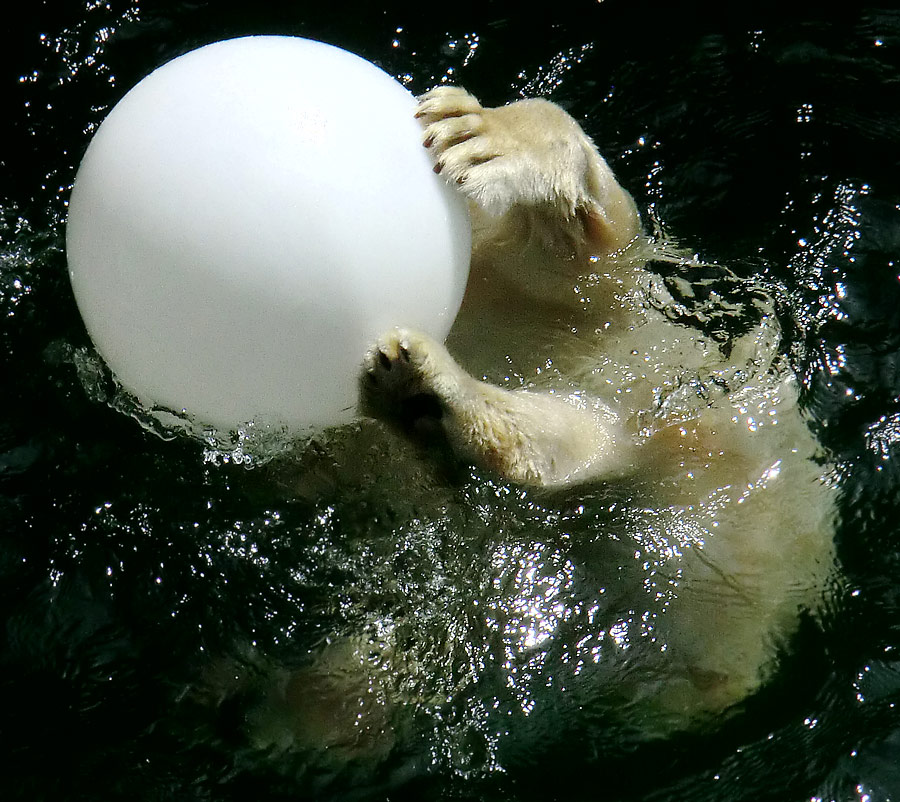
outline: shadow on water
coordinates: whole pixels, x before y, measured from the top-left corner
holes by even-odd
[[[275,3],[26,3],[0,63],[9,139],[0,159],[0,608],[5,626],[0,651],[0,790],[3,799],[382,799],[817,800],[885,802],[900,797],[900,626],[898,502],[900,255],[900,12],[874,5],[808,10],[803,6],[687,14],[684,5],[608,2],[548,9],[537,21],[500,2],[438,18],[429,10],[306,8]],[[515,548],[545,547],[542,558],[566,574],[560,531],[598,537],[571,498],[538,499],[456,467],[415,477],[421,492],[446,501],[447,514],[416,519],[415,500],[342,484],[327,460],[315,465],[308,491],[287,499],[265,474],[187,440],[161,440],[102,402],[110,386],[85,387],[78,354],[89,345],[69,289],[63,250],[64,201],[90,132],[122,94],[153,67],[198,45],[229,36],[263,31],[319,37],[366,55],[419,91],[449,76],[493,104],[538,91],[561,103],[586,126],[649,218],[658,219],[703,256],[776,287],[788,355],[803,384],[805,405],[841,476],[841,517],[837,546],[847,583],[823,624],[804,622],[776,679],[713,732],[647,744],[579,707],[577,732],[566,723],[578,695],[541,691],[552,716],[515,718],[515,735],[499,746],[465,703],[412,722],[419,746],[377,768],[316,769],[299,757],[250,746],[242,734],[266,664],[306,668],[309,652],[332,634],[409,614],[472,626],[464,594],[437,580],[455,577],[475,588],[486,574],[485,556],[502,536]],[[211,719],[196,698],[202,670],[228,654],[248,680]],[[483,697],[521,704],[508,689],[482,687]],[[452,536],[461,527],[474,536],[462,546]],[[432,648],[419,625],[417,650]]]

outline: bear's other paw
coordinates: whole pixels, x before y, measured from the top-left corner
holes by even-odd
[[[439,418],[445,405],[452,402],[459,395],[459,382],[463,372],[442,345],[426,335],[410,330],[398,328],[384,334],[368,351],[363,362],[362,396],[365,408],[378,417],[400,420],[408,423],[425,416]]]
[[[425,417],[437,418],[451,448],[461,458],[487,468],[514,482],[541,486],[563,486],[618,469],[617,453],[623,441],[615,415],[601,404],[572,396],[501,388],[473,378],[458,365],[443,345],[421,333],[395,328],[371,347],[365,358],[362,385],[363,407],[377,417],[415,426]]]
[[[410,349],[402,331],[397,329],[384,336],[367,352],[364,363],[365,377],[371,388],[382,395],[398,398],[421,392],[421,381],[411,361]]]

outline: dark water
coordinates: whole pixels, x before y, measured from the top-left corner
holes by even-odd
[[[0,798],[84,800],[401,799],[895,800],[900,798],[900,553],[898,447],[900,436],[900,157],[900,10],[852,3],[828,12],[783,2],[779,8],[707,9],[688,3],[570,3],[529,18],[514,4],[484,3],[477,12],[276,3],[133,3],[24,3],[0,54],[5,145],[0,157],[0,564]],[[498,759],[452,711],[421,734],[421,751],[379,773],[321,772],[294,758],[251,749],[241,737],[241,700],[207,718],[188,691],[212,656],[253,649],[272,663],[290,663],[333,630],[359,623],[346,610],[373,609],[451,617],[460,598],[436,586],[433,577],[478,572],[477,539],[460,548],[452,519],[404,529],[410,510],[379,495],[347,494],[327,475],[319,493],[289,498],[270,477],[185,440],[163,441],[102,401],[109,388],[78,374],[87,340],[68,285],[62,244],[66,196],[90,133],[117,99],[153,67],[196,46],[227,36],[262,32],[305,35],[353,49],[422,91],[448,75],[492,105],[527,94],[547,94],[584,123],[646,215],[661,220],[707,259],[723,261],[782,288],[780,317],[815,426],[842,479],[838,550],[848,589],[823,629],[804,631],[775,681],[713,735],[681,736],[648,746],[600,730],[524,732]],[[555,512],[473,473],[456,482],[476,518],[462,523],[483,537],[552,525]],[[421,601],[419,611],[399,610],[403,598]]]

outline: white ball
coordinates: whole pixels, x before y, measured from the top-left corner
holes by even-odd
[[[355,412],[360,365],[366,349],[379,334],[394,326],[415,327],[443,340],[458,310],[467,279],[471,236],[465,203],[432,170],[410,93],[381,69],[342,49],[295,37],[255,36],[215,43],[177,58],[146,77],[115,106],[96,132],[80,166],[71,195],[67,227],[67,255],[74,294],[92,341],[121,384],[146,406],[186,412],[195,424],[229,429],[249,421],[306,430],[347,422]]]

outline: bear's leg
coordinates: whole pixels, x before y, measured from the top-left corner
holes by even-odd
[[[566,485],[589,477],[615,472],[622,463],[622,452],[630,442],[620,428],[616,416],[601,403],[573,395],[503,389],[474,379],[456,363],[444,346],[419,332],[397,329],[385,334],[370,350],[365,359],[362,394],[370,410],[389,419],[411,401],[429,398],[452,448],[461,457],[489,469],[514,482],[542,486]]]

